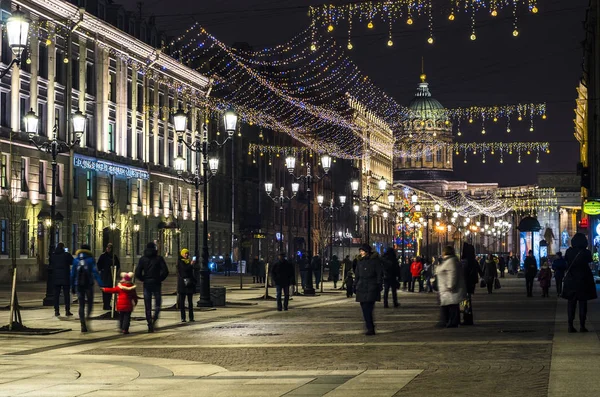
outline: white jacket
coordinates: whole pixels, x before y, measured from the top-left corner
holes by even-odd
[[[447,256],[443,258],[442,264],[437,267],[436,272],[440,302],[441,307],[453,304],[458,304],[466,298],[466,284],[464,278],[463,269],[456,256]]]

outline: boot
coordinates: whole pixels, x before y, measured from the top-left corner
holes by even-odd
[[[85,323],[81,323],[81,332],[84,333],[88,332],[88,331],[87,327]]]
[[[570,322],[568,326],[568,333],[576,333],[577,331],[574,327],[572,322]]]
[[[584,318],[580,317],[580,332],[589,332],[587,328],[585,326],[586,318]]]

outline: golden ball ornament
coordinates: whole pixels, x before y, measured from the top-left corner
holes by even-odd
[[[374,25],[372,21],[370,21],[367,26],[369,29],[373,29],[374,27]]]

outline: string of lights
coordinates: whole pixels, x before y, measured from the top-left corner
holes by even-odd
[[[388,27],[388,39],[387,44],[390,48],[394,45],[392,31],[399,24],[410,26],[414,25],[416,19],[422,18],[427,20],[428,34],[427,41],[430,45],[435,43],[435,35],[434,14],[439,15],[452,22],[459,18],[460,14],[465,14],[469,19],[469,38],[474,42],[477,38],[477,18],[479,14],[487,14],[494,18],[499,16],[503,11],[510,12],[513,22],[512,36],[518,37],[520,33],[518,26],[518,16],[521,11],[535,14],[539,12],[536,0],[491,0],[487,1],[471,0],[455,0],[449,1],[448,7],[440,7],[439,2],[434,10],[434,0],[382,0],[377,1],[365,1],[342,4],[338,5],[326,4],[310,7],[309,14],[311,21],[310,25],[313,30],[323,30],[330,33],[344,23],[348,29],[348,50],[353,49],[352,34],[353,24],[359,23],[366,25],[367,29],[373,29],[380,24]],[[317,43],[312,41],[311,49],[316,49]]]

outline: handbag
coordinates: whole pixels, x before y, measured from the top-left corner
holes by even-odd
[[[501,285],[498,278],[495,278],[494,281],[494,289],[500,289],[501,287]]]
[[[583,250],[582,250],[578,252],[578,253],[567,269],[562,280],[561,291],[560,297],[564,298],[564,294],[565,288],[564,290],[565,284],[565,282],[573,265],[576,261],[579,256]]]
[[[486,283],[485,279],[482,278],[480,281],[480,288],[485,288],[487,284]]]

